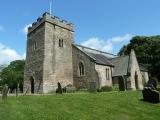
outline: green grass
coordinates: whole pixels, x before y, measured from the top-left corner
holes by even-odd
[[[4,104],[1,100],[1,96],[0,99],[0,120],[156,120],[160,119],[160,104],[152,104],[141,101],[142,97],[141,92],[133,92],[129,91],[127,92],[121,92],[99,93],[95,94],[89,93],[80,93],[70,94],[56,95],[34,96],[19,96],[18,98],[14,97],[9,97],[7,103]]]

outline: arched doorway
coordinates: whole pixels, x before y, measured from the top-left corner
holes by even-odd
[[[31,93],[34,94],[34,78],[32,77],[30,77],[31,90]]]
[[[138,75],[136,70],[135,75],[135,86],[137,90],[138,88]]]

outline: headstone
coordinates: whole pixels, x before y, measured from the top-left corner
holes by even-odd
[[[92,92],[96,92],[97,91],[96,86],[96,82],[89,82],[89,91]]]
[[[155,90],[150,87],[145,87],[143,91],[142,92],[143,96],[143,100],[151,103],[159,103],[160,101],[160,93],[159,92]]]
[[[10,94],[10,87],[8,90],[8,94]]]
[[[150,78],[152,79],[148,79],[150,80],[146,83],[152,85],[153,85],[154,88],[157,89],[157,80],[154,78]]]
[[[6,84],[3,86],[2,93],[2,101],[4,101],[4,103],[7,99],[8,87]]]
[[[58,87],[56,91],[56,93],[58,93],[62,94],[62,88],[60,83],[59,82],[57,83]]]
[[[19,92],[19,84],[17,84],[16,94],[16,98],[18,96]]]
[[[29,89],[29,85],[26,90],[23,95],[26,95]]]

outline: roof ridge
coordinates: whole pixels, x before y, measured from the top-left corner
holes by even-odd
[[[123,56],[118,56],[114,58],[110,58],[110,60],[113,59],[115,59],[124,57],[131,56],[129,55],[121,55]]]
[[[74,45],[88,49],[93,50],[98,52],[107,54],[115,56],[117,56],[117,55],[110,53],[99,50],[87,47],[82,45],[76,44],[74,44]]]

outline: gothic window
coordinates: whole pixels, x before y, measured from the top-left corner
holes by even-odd
[[[108,81],[110,77],[109,72],[109,68],[107,68],[106,71],[106,78]]]
[[[63,39],[59,39],[59,47],[63,47]]]
[[[80,62],[79,65],[79,74],[80,76],[84,76],[84,66],[82,62]]]

